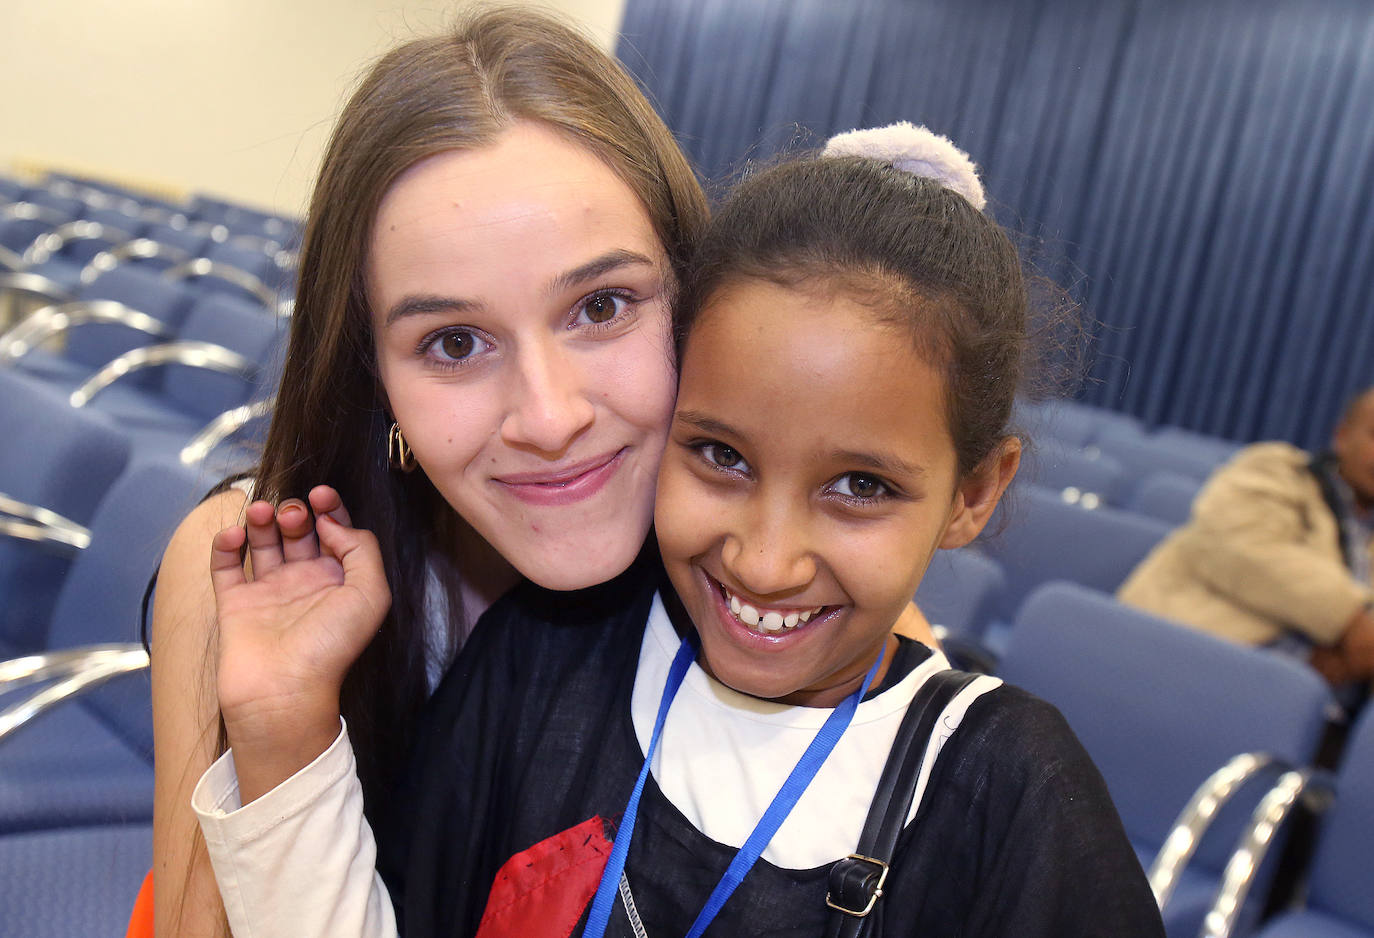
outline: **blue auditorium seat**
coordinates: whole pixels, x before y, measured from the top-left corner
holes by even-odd
[[[61,393],[23,376],[0,368],[0,488],[0,493],[33,507],[54,512],[79,525],[89,526],[104,495],[124,470],[131,454],[128,438],[103,414],[72,409]],[[46,644],[46,629],[59,588],[71,562],[67,555],[26,539],[0,536],[0,643],[0,657],[39,650]]]
[[[271,393],[287,329],[287,321],[253,303],[226,294],[208,293],[196,299],[175,339],[175,343],[203,343],[237,355],[250,371],[226,373],[185,363],[184,355],[154,366],[161,377],[154,393],[127,384],[131,371],[97,393],[81,406],[94,408],[117,418],[125,430],[161,453],[177,450],[189,437],[222,412]],[[154,352],[158,345],[129,352],[130,357]],[[167,349],[187,348],[173,344]]]
[[[0,833],[80,825],[145,821],[152,816],[152,733],[147,669],[122,676],[74,700],[65,701],[0,739]],[[137,643],[140,635],[140,610],[145,588],[177,523],[217,481],[174,461],[137,459],[109,490],[92,519],[90,545],[76,556],[65,578],[47,630],[50,654],[108,643]],[[0,704],[29,693],[28,687],[7,690],[0,684]],[[147,660],[139,649],[128,653],[144,664]]]
[[[1292,765],[1309,765],[1319,744],[1332,696],[1314,671],[1286,657],[1231,643],[1121,605],[1110,596],[1070,583],[1052,583],[1035,590],[1019,611],[998,671],[1004,679],[1044,697],[1061,710],[1103,774],[1131,840],[1145,865],[1157,852],[1193,793],[1212,773],[1241,753],[1265,753]],[[1249,785],[1221,811],[1175,887],[1164,910],[1170,938],[1193,938],[1212,902],[1225,862],[1248,818],[1256,786]],[[1253,783],[1273,781],[1257,774]]]
[[[978,641],[988,623],[996,597],[1005,587],[1007,577],[1000,564],[974,549],[966,547],[954,550],[939,550],[934,554],[915,595],[915,602],[931,624],[963,639]]]
[[[1017,421],[1033,442],[1039,443],[1051,438],[1070,448],[1081,448],[1093,442],[1100,434],[1112,432],[1143,435],[1143,426],[1137,418],[1117,411],[1075,401],[1063,400],[1052,400],[1037,404],[1018,406]]]
[[[1113,457],[1130,470],[1122,497],[1128,500],[1134,497],[1137,489],[1149,476],[1157,472],[1168,471],[1192,477],[1200,482],[1206,480],[1227,458],[1223,451],[1209,446],[1196,446],[1186,439],[1176,436],[1149,435],[1137,438],[1107,436],[1094,441],[1094,445],[1104,453]]]
[[[1374,708],[1367,706],[1348,739],[1335,785],[1335,801],[1322,820],[1309,877],[1305,907],[1276,917],[1262,929],[1257,938],[1374,938],[1374,891],[1371,887],[1371,870],[1374,866]]]
[[[1011,621],[1022,601],[1035,587],[1051,580],[1068,580],[1106,592],[1113,592],[1152,548],[1172,529],[1169,524],[1129,512],[1105,507],[1092,510],[1065,501],[1060,494],[1032,485],[1017,486],[998,509],[984,536],[977,542],[979,549],[1001,564],[1007,575],[1007,587],[999,596],[993,613],[1002,623]]]
[[[1150,474],[1137,486],[1133,496],[1124,507],[1176,526],[1186,523],[1190,517],[1192,504],[1202,485],[1201,481],[1194,477],[1180,473],[1166,470]]]
[[[1120,463],[1112,457],[1093,450],[1085,450],[1070,446],[1052,438],[1043,438],[1026,449],[1016,479],[1020,482],[1028,482],[1047,489],[1062,492],[1072,488],[1079,496],[1092,495],[1096,497],[1095,505],[1116,503],[1126,472]]]
[[[150,824],[30,832],[0,836],[0,929],[5,935],[26,938],[123,938],[141,881],[152,863],[152,833]]]

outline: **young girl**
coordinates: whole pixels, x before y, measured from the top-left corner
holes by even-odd
[[[570,596],[523,586],[495,606],[434,697],[409,790],[378,835],[383,867],[406,936],[821,935],[860,923],[876,935],[1162,935],[1153,900],[1098,774],[1056,710],[986,676],[964,686],[942,711],[933,743],[925,747],[904,828],[889,855],[835,865],[857,850],[890,750],[911,734],[899,726],[921,687],[948,666],[940,655],[891,632],[935,550],[965,545],[981,531],[1018,466],[1019,444],[1006,430],[1025,340],[1025,292],[1014,247],[982,209],[982,193],[967,157],[924,130],[905,125],[836,139],[824,155],[765,170],[745,180],[713,221],[681,299],[677,332],[681,369],[678,401],[660,474],[655,518],[659,545],[611,584]],[[868,888],[845,889],[844,876],[869,877]]]

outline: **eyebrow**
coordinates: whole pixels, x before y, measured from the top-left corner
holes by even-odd
[[[399,320],[408,316],[441,313],[469,313],[483,309],[484,305],[478,301],[433,295],[412,295],[404,297],[391,307],[384,320],[384,326],[389,327]]]
[[[630,266],[657,266],[652,258],[640,253],[617,248],[574,268],[559,274],[551,280],[546,292],[552,295],[602,277],[611,272]],[[478,300],[434,295],[412,295],[404,297],[391,307],[383,321],[386,328],[406,316],[443,313],[469,313],[483,310],[486,306]]]
[[[624,249],[616,249],[605,253],[577,267],[558,275],[550,282],[547,292],[553,294],[597,279],[607,274],[625,267],[642,265],[652,267],[656,266],[652,258],[640,253]]]
[[[918,478],[926,473],[924,467],[903,460],[892,454],[876,453],[845,450],[835,450],[829,455],[833,461],[859,465],[890,476],[904,476],[910,478]]]
[[[829,452],[829,459],[834,462],[850,464],[869,469],[888,475],[916,479],[926,474],[924,467],[911,463],[892,454],[836,449]],[[674,418],[704,433],[729,438],[739,439],[745,436],[742,432],[726,423],[703,413],[692,411],[679,411]]]

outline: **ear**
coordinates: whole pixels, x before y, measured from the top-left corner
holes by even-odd
[[[1021,441],[1010,435],[977,467],[959,483],[956,489],[949,522],[938,546],[943,549],[951,549],[968,545],[982,531],[1016,473],[1021,458]]]

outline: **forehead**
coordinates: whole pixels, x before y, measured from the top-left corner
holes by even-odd
[[[926,457],[953,446],[945,422],[942,375],[917,352],[908,329],[888,323],[867,307],[838,292],[794,289],[755,280],[723,288],[702,312],[684,348],[679,404],[683,409],[719,409],[730,424],[771,436],[781,427],[787,440],[805,446],[862,451],[879,443],[883,449],[918,449]]]
[[[504,252],[530,266],[574,266],[613,242],[661,255],[661,247],[645,208],[630,188],[595,154],[559,133],[538,123],[520,122],[503,132],[491,145],[477,149],[446,151],[420,161],[398,177],[381,201],[370,238],[367,268],[369,292],[396,279],[421,275],[428,278],[446,267],[470,281],[468,262],[487,267],[490,254]]]

